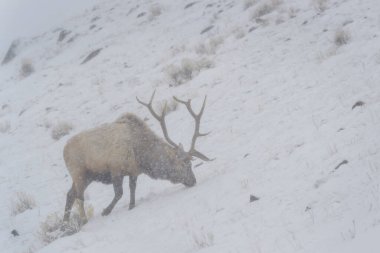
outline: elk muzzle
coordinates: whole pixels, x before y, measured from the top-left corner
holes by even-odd
[[[192,173],[188,175],[185,179],[183,183],[186,187],[193,187],[196,183],[196,179],[193,173],[191,172]]]

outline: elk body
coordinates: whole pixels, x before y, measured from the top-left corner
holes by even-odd
[[[70,139],[64,148],[64,160],[73,182],[72,186],[67,195],[64,217],[64,221],[68,221],[73,204],[76,198],[79,203],[79,212],[83,223],[87,222],[84,206],[84,192],[88,185],[94,181],[101,182],[107,184],[113,184],[115,195],[110,204],[103,210],[102,215],[108,215],[122,196],[123,192],[123,178],[129,175],[130,199],[129,210],[135,206],[135,194],[137,178],[142,173],[147,175],[154,179],[164,179],[174,183],[181,183],[188,187],[194,186],[197,182],[192,169],[191,160],[196,157],[206,161],[211,160],[195,149],[195,143],[198,137],[206,135],[199,133],[200,120],[205,107],[206,97],[199,113],[195,114],[191,107],[191,100],[183,101],[173,97],[176,101],[185,105],[195,120],[195,132],[193,136],[190,150],[186,153],[181,144],[177,145],[169,138],[165,122],[166,110],[166,104],[160,116],[155,112],[152,106],[154,92],[149,103],[144,103],[137,98],[138,102],[147,107],[151,113],[160,123],[166,141],[160,138],[137,116],[129,113],[122,116],[114,122],[80,133]]]

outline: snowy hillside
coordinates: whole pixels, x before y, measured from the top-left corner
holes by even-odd
[[[380,109],[380,6],[377,0],[266,0],[162,1],[140,0],[136,1],[110,0],[97,5],[56,28],[31,38],[21,38],[15,47],[15,57],[0,67],[0,230],[0,252],[18,253],[31,252],[139,252],[255,252],[259,253],[330,252],[380,252]],[[113,121],[125,112],[132,112],[146,120],[156,134],[163,136],[159,124],[134,97],[147,101],[156,89],[156,109],[167,99],[172,108],[167,120],[169,135],[177,142],[189,147],[193,131],[193,122],[185,107],[173,104],[172,95],[192,100],[197,111],[207,94],[207,103],[200,130],[212,133],[198,141],[196,149],[216,160],[209,162],[193,161],[193,168],[198,184],[191,188],[151,179],[143,175],[137,179],[136,209],[128,211],[129,195],[128,179],[124,183],[124,195],[110,215],[103,218],[101,213],[114,196],[112,186],[93,183],[86,189],[85,202],[93,208],[93,216],[78,233],[46,243],[41,232],[41,224],[46,224],[47,217],[62,217],[67,194],[72,182],[64,163],[62,153],[66,141],[78,132]],[[32,208],[23,211],[15,205],[21,196],[26,196]],[[260,200],[249,201],[254,196]]]

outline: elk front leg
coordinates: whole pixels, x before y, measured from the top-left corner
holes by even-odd
[[[109,205],[103,210],[102,215],[104,216],[109,214],[112,210],[123,194],[123,176],[113,176],[112,179],[115,195],[113,199]]]
[[[130,199],[129,210],[134,208],[135,206],[135,192],[136,188],[137,176],[129,176],[129,180],[130,194]]]

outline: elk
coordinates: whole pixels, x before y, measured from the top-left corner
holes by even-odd
[[[192,159],[198,158],[204,161],[212,161],[209,158],[195,149],[196,142],[199,137],[208,135],[200,133],[200,121],[204,111],[206,102],[205,98],[199,113],[195,113],[192,108],[190,99],[186,101],[173,97],[178,103],[185,105],[190,114],[195,119],[195,128],[191,143],[190,150],[186,152],[181,144],[177,144],[169,138],[165,118],[167,114],[167,107],[166,103],[160,115],[152,107],[155,91],[154,91],[148,103],[143,102],[136,96],[137,101],[148,109],[154,118],[159,121],[166,142],[158,136],[146,125],[146,123],[135,115],[130,113],[124,114],[115,121],[80,133],[69,139],[64,148],[63,155],[65,163],[73,182],[67,196],[63,220],[68,222],[73,204],[76,199],[79,204],[79,212],[82,222],[86,224],[87,220],[84,208],[84,192],[90,183],[96,181],[106,184],[113,184],[114,192],[114,197],[110,204],[103,210],[102,215],[108,215],[122,196],[123,192],[123,178],[129,175],[130,198],[129,209],[135,208],[135,194],[137,178],[142,173],[154,179],[161,179],[168,180],[174,184],[181,183],[188,187],[196,185],[196,179],[192,170]]]

